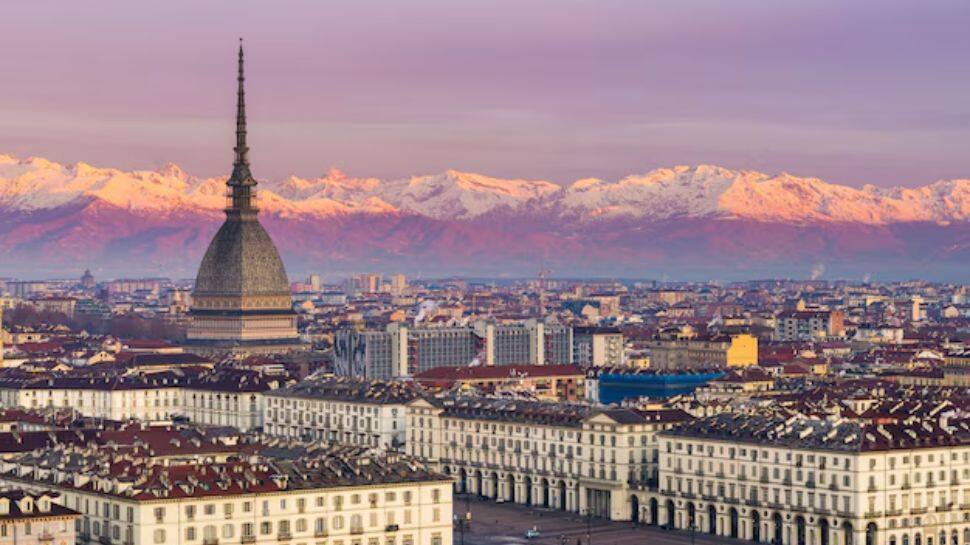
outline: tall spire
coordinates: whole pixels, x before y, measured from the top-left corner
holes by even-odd
[[[248,148],[246,144],[246,125],[244,77],[244,55],[242,37],[240,39],[238,54],[238,73],[237,80],[238,84],[237,97],[236,130],[236,136],[235,157],[234,166],[242,165],[248,165]]]
[[[227,208],[227,213],[256,213],[254,186],[257,184],[251,173],[248,158],[248,148],[246,140],[247,132],[246,125],[244,75],[244,58],[242,38],[240,38],[238,57],[236,131],[236,144],[234,148],[235,155],[232,174],[227,182],[229,189]]]

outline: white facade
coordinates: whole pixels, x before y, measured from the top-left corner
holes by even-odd
[[[641,495],[639,521],[713,534],[764,543],[827,545],[957,545],[970,542],[970,445],[863,451],[758,444],[702,438],[661,435],[659,487],[656,494]]]
[[[547,507],[619,520],[630,520],[635,510],[632,491],[646,489],[656,482],[658,453],[657,432],[674,424],[668,416],[683,414],[678,411],[639,413],[625,409],[581,412],[558,420],[545,418],[501,420],[501,412],[484,409],[475,416],[454,414],[419,398],[408,406],[408,454],[428,461],[439,470],[456,478],[456,490],[526,505]],[[561,405],[550,402],[548,409],[554,414]]]
[[[400,449],[406,444],[405,403],[373,403],[335,399],[300,397],[289,396],[278,391],[266,394],[264,431],[269,434],[293,438],[315,439],[344,444],[377,447],[387,449]]]
[[[265,409],[265,398],[263,392],[253,392],[217,391],[192,388],[183,389],[183,406],[181,414],[195,423],[218,426],[232,426],[243,432],[259,429],[263,428],[263,417]]]
[[[78,542],[114,545],[165,545],[274,544],[286,542],[334,545],[452,545],[452,500],[450,483],[425,482],[322,488],[276,492],[150,500],[138,500],[114,494],[117,484],[105,483],[103,492],[81,490],[67,486],[53,488],[63,495],[64,505],[81,513],[78,523]],[[1,477],[0,484],[39,490],[52,488],[28,479]]]
[[[148,421],[164,421],[180,416],[188,417],[193,422],[206,425],[233,426],[242,431],[248,431],[262,427],[265,400],[262,392],[241,392],[205,390],[180,386],[165,387],[105,389],[87,388],[33,388],[0,387],[0,408],[24,408],[28,409],[53,408],[74,409],[80,416],[116,420],[134,419]]]

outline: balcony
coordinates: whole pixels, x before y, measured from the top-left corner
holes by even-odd
[[[390,524],[385,527],[385,532],[395,532],[399,530],[399,525],[397,524]]]
[[[883,516],[883,513],[878,511],[870,511],[865,513],[864,517],[867,518],[877,518]]]
[[[292,534],[288,532],[284,532],[286,533],[279,533],[277,536],[277,540],[280,541],[288,541],[292,539]]]
[[[887,517],[891,517],[898,516],[902,515],[902,509],[898,509],[894,508],[892,509],[887,509],[885,513]]]
[[[363,527],[352,527],[349,532],[353,535],[358,535],[363,533],[364,531]]]
[[[924,514],[929,510],[925,507],[915,507],[910,510],[911,514],[917,515],[920,514]]]
[[[952,510],[952,506],[948,505],[944,506],[939,506],[935,508],[936,513],[937,512],[948,512]]]
[[[256,542],[256,536],[254,535],[243,535],[241,538],[240,542],[243,544],[251,544]]]
[[[38,541],[43,542],[52,542],[54,539],[54,535],[50,532],[45,530],[37,536]]]
[[[329,534],[327,530],[316,530],[314,533],[314,537],[318,538],[327,537],[328,537]]]

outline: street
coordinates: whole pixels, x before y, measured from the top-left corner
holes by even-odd
[[[491,500],[472,498],[467,504],[471,512],[471,523],[464,533],[464,545],[587,545],[587,520],[579,515],[551,509],[533,508],[512,504],[498,504]],[[725,537],[715,537],[698,532],[692,537],[687,531],[668,531],[652,526],[634,525],[628,522],[613,522],[600,519],[590,519],[589,530],[592,545],[642,545],[646,544],[677,545],[719,545],[743,542]],[[464,516],[466,505],[465,496],[456,496],[454,502],[455,514],[460,517]],[[456,524],[454,534],[454,545],[462,545],[462,533]],[[529,539],[525,537],[526,531],[534,528],[539,531],[540,537]]]

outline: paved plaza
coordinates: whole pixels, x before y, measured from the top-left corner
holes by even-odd
[[[653,526],[637,525],[627,522],[613,522],[600,519],[587,519],[574,513],[567,513],[553,509],[533,508],[512,504],[498,504],[493,501],[456,495],[454,505],[456,516],[463,516],[467,508],[471,513],[471,522],[463,537],[457,526],[454,535],[454,545],[473,545],[655,545],[687,545],[740,544],[745,542],[723,537],[713,537],[700,532],[670,531]],[[525,532],[535,527],[541,534],[539,538],[526,539]],[[591,544],[586,541],[588,531]]]

